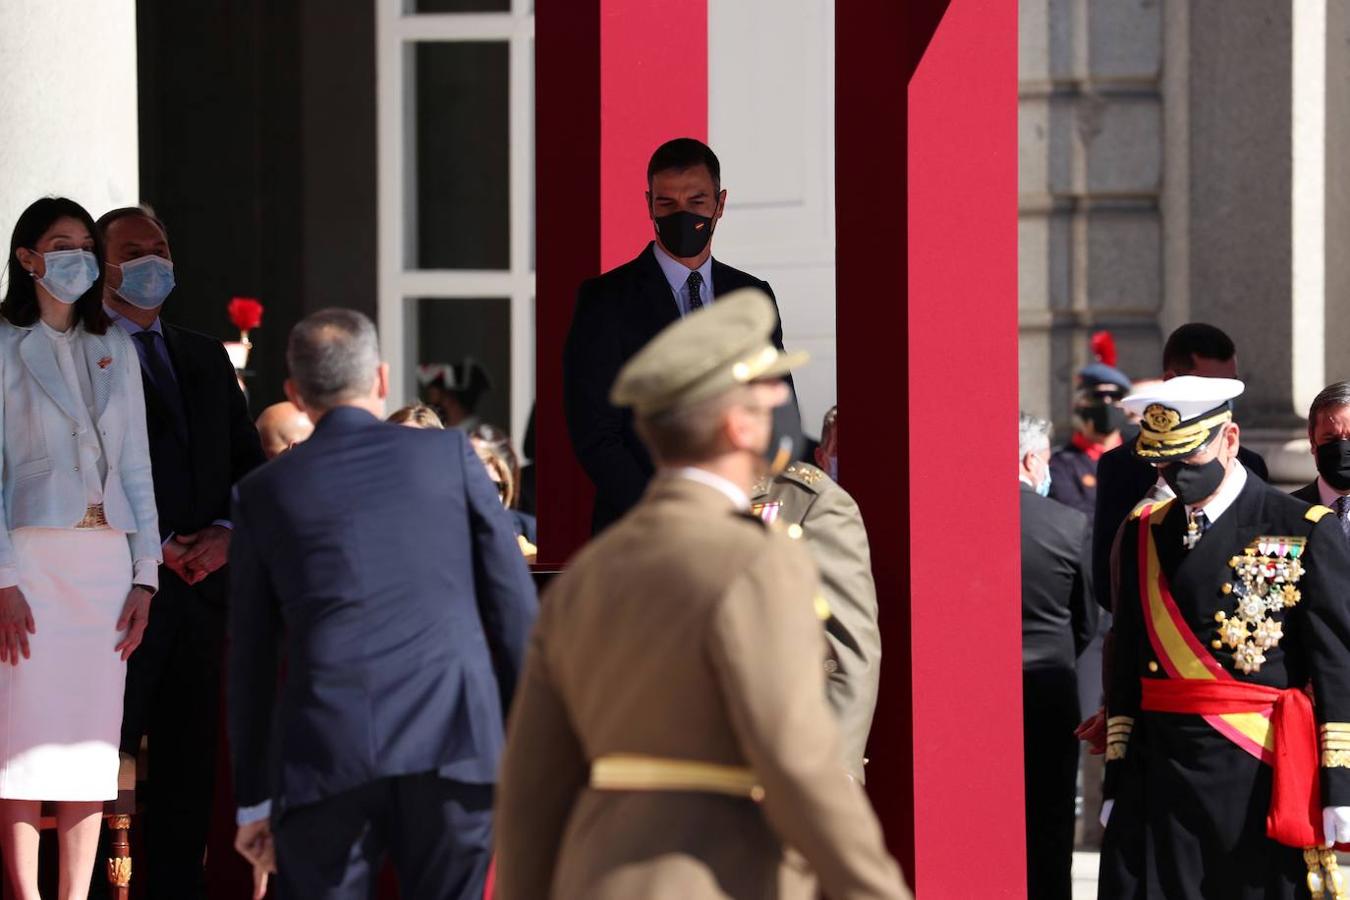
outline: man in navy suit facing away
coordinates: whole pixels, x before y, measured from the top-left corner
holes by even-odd
[[[312,438],[242,479],[235,493],[229,669],[229,725],[240,827],[235,846],[252,862],[260,891],[275,868],[282,899],[366,898],[387,851],[393,858],[403,896],[432,899],[481,897],[490,856],[492,803],[506,711],[516,684],[538,602],[509,518],[470,443],[461,432],[409,429],[382,422],[388,378],[371,321],[354,311],[331,308],[299,322],[289,337],[287,396],[316,423]],[[286,667],[278,691],[278,660]]]

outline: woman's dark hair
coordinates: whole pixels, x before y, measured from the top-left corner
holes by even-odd
[[[31,204],[19,217],[12,235],[7,263],[8,285],[5,296],[0,303],[0,315],[15,326],[30,327],[36,323],[40,313],[34,278],[30,277],[17,258],[17,249],[24,248],[35,251],[36,244],[59,219],[68,217],[78,220],[86,226],[92,239],[98,268],[98,275],[93,285],[74,303],[76,320],[91,334],[106,333],[108,322],[102,303],[104,276],[104,251],[102,239],[91,215],[80,205],[64,197],[44,197]]]

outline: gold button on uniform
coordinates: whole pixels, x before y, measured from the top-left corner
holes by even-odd
[[[1148,670],[1152,673],[1156,673],[1159,669],[1159,664],[1155,661],[1150,661],[1148,664]]]

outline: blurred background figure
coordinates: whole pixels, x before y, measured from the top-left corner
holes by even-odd
[[[1342,381],[1330,385],[1323,389],[1312,402],[1308,416],[1308,436],[1311,452],[1316,462],[1318,476],[1314,481],[1294,492],[1294,496],[1310,504],[1320,504],[1333,510],[1340,522],[1343,531],[1350,541],[1350,382]]]
[[[1021,533],[1024,747],[1028,896],[1040,900],[1071,900],[1078,748],[1074,730],[1080,718],[1076,662],[1095,630],[1095,610],[1091,599],[1089,522],[1086,514],[1049,499],[1050,473],[1050,424],[1045,420],[1022,413],[1019,417],[1019,465]]]
[[[490,477],[496,485],[503,504],[511,514],[518,534],[524,541],[522,549],[528,544],[530,549],[525,551],[527,556],[534,556],[538,552],[533,548],[537,541],[537,524],[535,516],[521,510],[519,506],[520,498],[521,470],[519,459],[512,446],[509,436],[499,428],[488,424],[481,424],[470,431],[470,442],[487,469]]]
[[[1074,431],[1069,441],[1054,452],[1050,460],[1051,483],[1050,497],[1092,517],[1095,506],[1097,489],[1097,463],[1103,454],[1123,443],[1121,432],[1126,423],[1126,413],[1118,403],[1131,389],[1129,377],[1115,367],[1116,353],[1114,341],[1108,331],[1094,333],[1091,345],[1097,360],[1078,371],[1073,410]]]
[[[270,460],[308,438],[312,434],[313,425],[308,416],[287,400],[266,407],[255,422],[265,458]]]
[[[818,568],[823,596],[830,606],[825,628],[830,653],[823,663],[827,677],[826,694],[840,727],[844,754],[842,762],[854,780],[864,781],[865,752],[877,701],[881,651],[876,591],[871,566],[869,542],[863,518],[854,499],[821,468],[798,461],[776,476],[761,478],[751,489],[752,511],[767,523],[775,523],[802,537]],[[837,407],[826,413],[821,445],[815,454],[833,462],[837,428]]]
[[[420,366],[418,375],[424,403],[437,411],[445,427],[458,428],[467,432],[480,423],[477,413],[479,403],[484,394],[491,389],[492,383],[485,369],[471,357],[452,364],[443,363]]]
[[[443,425],[439,415],[433,408],[425,404],[418,403],[404,406],[389,415],[387,421],[409,427],[423,429],[444,429]]]
[[[823,419],[822,433],[819,444],[813,452],[817,467],[826,472],[833,481],[838,482],[838,446],[837,423],[837,405],[827,411]]]

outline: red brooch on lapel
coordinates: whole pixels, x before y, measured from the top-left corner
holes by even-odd
[[[98,361],[98,365],[100,369],[106,369],[113,361],[112,357],[103,357]]]

